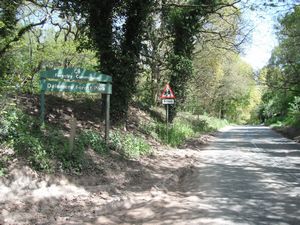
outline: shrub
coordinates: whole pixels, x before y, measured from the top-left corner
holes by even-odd
[[[45,170],[50,171],[51,168],[50,163],[50,159],[43,142],[43,138],[38,128],[40,123],[33,118],[25,114],[19,109],[12,105],[11,105],[1,112],[0,133],[0,140],[10,146],[14,148],[16,154],[26,157],[31,165],[38,170]]]
[[[145,133],[146,133],[157,139],[161,140],[164,144],[169,144],[174,147],[178,146],[183,143],[186,139],[194,137],[204,132],[208,132],[215,131],[227,125],[228,125],[228,121],[206,116],[194,116],[189,113],[179,113],[172,124],[169,124],[169,128],[167,128],[165,123],[158,122],[151,124],[145,124],[141,126]]]
[[[53,161],[55,160],[60,162],[64,169],[70,169],[81,170],[84,156],[85,146],[80,143],[80,141],[76,141],[74,148],[70,151],[69,141],[57,127],[46,125],[41,131],[39,120],[36,118],[26,115],[19,109],[13,106],[14,107],[7,107],[5,111],[1,111],[0,118],[1,118],[0,125],[0,141],[13,148],[16,154],[26,158],[33,168],[37,170],[50,172],[53,171],[54,167]]]
[[[122,154],[127,158],[134,158],[139,157],[139,156],[148,154],[151,152],[151,148],[149,144],[145,142],[142,138],[135,136],[132,134],[125,134],[117,131],[113,131],[110,136],[112,147],[113,148],[118,151]]]
[[[165,143],[175,147],[179,145],[184,142],[187,138],[192,137],[195,133],[191,124],[187,123],[185,123],[182,121],[173,121],[175,122],[169,126],[171,127],[167,128],[165,124],[157,124],[156,130],[160,139]]]
[[[108,149],[103,139],[99,134],[98,132],[91,130],[87,130],[83,132],[82,132],[76,140],[76,145],[79,146],[92,148],[95,151],[100,154],[103,154],[108,152]]]
[[[300,97],[295,96],[295,97],[293,102],[289,104],[289,107],[287,119],[287,124],[290,125],[296,125],[300,124]]]

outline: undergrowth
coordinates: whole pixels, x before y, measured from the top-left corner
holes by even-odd
[[[186,140],[194,137],[202,133],[211,132],[215,131],[229,124],[227,121],[207,116],[195,116],[189,113],[179,113],[171,125],[167,128],[166,124],[157,121],[154,123],[143,124],[141,127],[144,131],[146,133],[161,141],[166,144],[168,144],[174,147],[181,145]]]
[[[151,153],[151,148],[149,144],[143,139],[130,133],[123,133],[119,131],[113,131],[112,133],[111,131],[110,139],[112,147],[113,148],[117,151],[121,153],[124,157],[129,158],[134,158]]]
[[[151,153],[151,148],[145,140],[132,134],[128,134],[117,131],[111,132],[110,139],[110,145],[108,147],[98,131],[92,130],[78,130],[73,140],[73,144],[71,144],[70,138],[67,137],[60,127],[52,125],[46,123],[45,126],[41,126],[38,118],[25,114],[13,101],[5,103],[0,111],[0,143],[4,143],[5,147],[13,149],[15,155],[26,159],[32,168],[40,171],[53,172],[56,170],[65,170],[75,172],[80,172],[87,161],[84,154],[87,149],[91,149],[100,155],[107,154],[109,151],[109,147],[113,149],[117,151],[126,158],[134,158]],[[0,177],[5,173],[5,163],[1,158],[0,165]]]
[[[283,116],[277,116],[269,117],[265,122],[266,125],[271,125],[269,126],[277,128],[284,127],[300,127],[300,97],[295,97],[293,102],[289,103],[289,106],[287,115]]]
[[[104,154],[107,150],[105,143],[99,134],[91,130],[87,130],[79,133],[75,138],[73,147],[71,147],[69,138],[67,138],[59,127],[48,125],[46,124],[42,129],[38,119],[24,113],[13,104],[9,104],[5,109],[0,111],[0,142],[5,144],[6,147],[12,148],[17,156],[24,157],[34,169],[41,171],[53,172],[56,169],[71,170],[75,172],[80,172],[85,161],[84,152],[88,147],[100,154]],[[2,170],[2,164],[0,162],[0,175]]]
[[[38,118],[24,113],[13,101],[5,103],[1,102],[0,117],[0,142],[5,144],[5,146],[14,150],[15,155],[25,158],[34,169],[48,172],[52,172],[58,169],[76,172],[80,172],[85,164],[88,162],[85,156],[85,151],[90,148],[100,155],[107,154],[111,148],[120,153],[125,158],[137,158],[151,153],[151,147],[145,139],[135,134],[129,133],[125,133],[120,130],[112,130],[110,134],[110,144],[107,146],[97,130],[78,130],[72,142],[66,135],[60,127],[48,124],[42,127]],[[187,139],[194,137],[202,133],[214,131],[228,124],[227,121],[213,118],[206,116],[195,116],[189,113],[179,113],[168,129],[164,123],[158,121],[140,125],[144,133],[172,146],[177,146],[183,143]],[[4,175],[6,162],[0,160],[0,176]]]

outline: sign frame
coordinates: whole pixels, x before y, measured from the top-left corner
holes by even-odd
[[[162,104],[167,105],[171,105],[175,104],[175,100],[173,99],[162,99]]]
[[[41,116],[40,114],[41,123],[44,124],[45,110],[45,92],[69,92],[92,93],[101,93],[106,95],[105,123],[105,141],[107,145],[109,140],[110,118],[110,97],[112,93],[112,78],[111,76],[94,71],[87,70],[83,68],[63,68],[59,69],[48,70],[40,72],[40,80],[41,94],[40,98]]]
[[[78,82],[50,80],[49,80],[45,80],[41,82],[41,90],[48,92],[70,92],[91,93],[95,93],[112,94],[112,86],[110,83],[106,83],[108,84],[96,82],[98,83],[86,82]]]
[[[101,73],[84,69],[82,68],[77,68],[69,67],[67,68],[56,69],[43,71],[39,74],[41,78],[58,80],[59,79],[64,80],[68,79],[66,80],[88,81],[105,82],[112,83],[112,77],[108,75]]]
[[[162,99],[175,99],[176,97],[174,93],[169,84],[166,84],[162,93],[160,97]],[[165,95],[168,90],[169,93],[168,93],[170,96]]]

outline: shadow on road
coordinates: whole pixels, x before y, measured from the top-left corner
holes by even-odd
[[[235,127],[225,132],[218,134],[215,141],[209,145],[193,150],[183,150],[191,154],[182,157],[174,156],[181,166],[174,165],[170,162],[157,165],[149,162],[142,164],[136,161],[124,161],[122,165],[125,183],[120,180],[120,186],[115,188],[110,185],[121,177],[110,177],[107,173],[107,180],[103,181],[102,186],[94,175],[90,175],[91,180],[69,179],[70,183],[88,193],[86,195],[70,197],[61,196],[58,198],[26,199],[4,207],[4,203],[0,202],[2,215],[19,216],[19,221],[25,221],[23,224],[128,224],[162,224],[166,225],[183,224],[300,224],[300,168],[299,145],[289,141],[265,127]],[[191,165],[185,165],[186,157],[190,157]],[[105,198],[112,199],[104,204]],[[162,159],[164,163],[168,161],[167,157]],[[108,196],[101,194],[101,192],[106,192]],[[67,189],[70,193],[73,189]],[[102,188],[106,185],[106,189]]]

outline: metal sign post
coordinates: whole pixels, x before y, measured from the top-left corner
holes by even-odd
[[[110,121],[110,94],[107,94],[106,97],[106,107],[105,122],[105,143],[108,144],[109,137]]]
[[[170,84],[167,84],[164,89],[160,97],[162,100],[162,104],[166,106],[166,128],[167,144],[169,141],[169,105],[171,105],[175,103],[175,97],[174,93],[169,85]]]
[[[169,141],[169,137],[168,133],[169,129],[169,104],[166,104],[166,130],[167,140],[167,144]]]
[[[104,74],[93,71],[91,71],[81,68],[64,68],[62,69],[50,70],[41,72],[40,76],[41,82],[41,96],[40,100],[41,110],[41,123],[44,124],[45,110],[45,92],[70,92],[93,93],[101,93],[106,94],[106,98],[107,104],[106,103],[105,128],[105,141],[107,145],[109,138],[110,116],[110,96],[112,93],[112,77]]]

